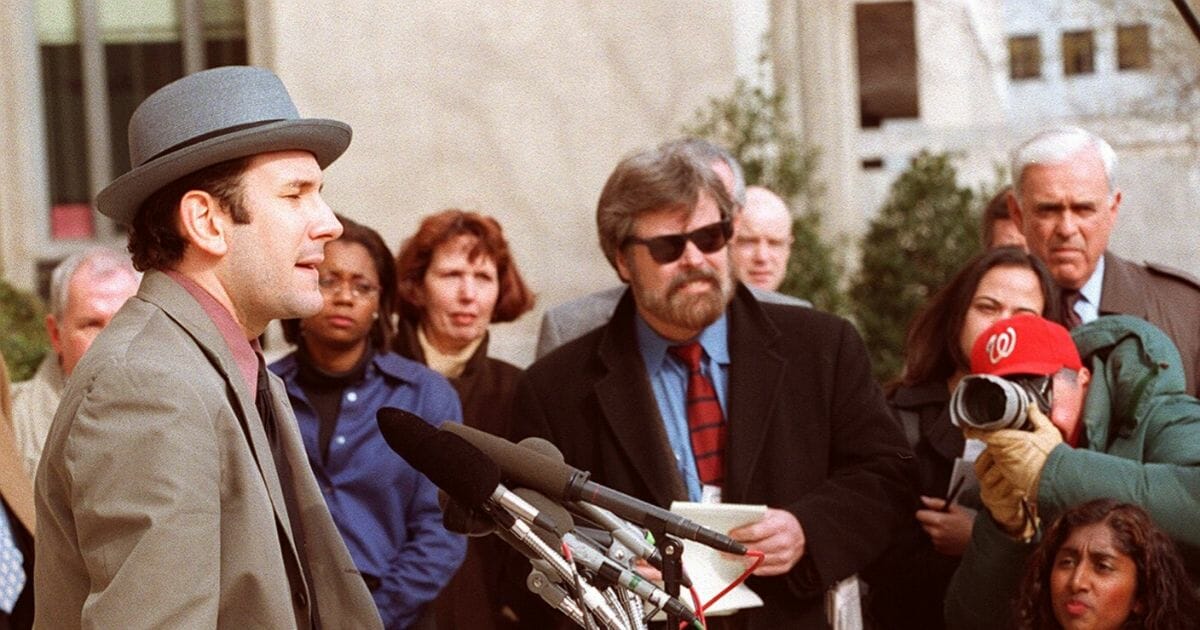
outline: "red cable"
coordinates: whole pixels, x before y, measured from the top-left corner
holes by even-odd
[[[717,601],[746,580],[765,560],[763,552],[756,550],[748,550],[745,555],[756,559],[742,574],[701,607],[697,607],[697,615],[701,622],[706,628],[706,622],[704,621],[703,612],[708,609]],[[692,591],[694,601],[698,604],[698,595],[693,588]],[[687,626],[686,621],[680,624],[680,630]]]

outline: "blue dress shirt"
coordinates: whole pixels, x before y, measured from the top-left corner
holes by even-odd
[[[381,581],[372,594],[386,628],[405,628],[413,624],[454,574],[466,553],[465,537],[445,531],[435,486],[388,447],[377,427],[376,412],[383,406],[403,408],[436,425],[445,421],[462,422],[462,413],[457,393],[445,378],[418,363],[391,353],[378,353],[366,368],[362,382],[344,389],[336,427],[329,445],[328,459],[323,460],[318,442],[319,420],[297,380],[299,369],[295,352],[269,366],[285,381],[311,467],[332,516],[359,571]]]
[[[680,344],[666,339],[656,333],[639,314],[634,318],[638,344],[675,459],[691,501],[701,501],[702,489],[692,450],[686,407],[688,368],[678,359],[667,352],[668,348]],[[729,358],[727,336],[727,319],[724,315],[704,329],[696,338],[704,351],[701,369],[713,382],[724,417],[729,418],[727,401]]]

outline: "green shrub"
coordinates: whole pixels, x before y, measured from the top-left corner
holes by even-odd
[[[742,165],[747,185],[759,185],[772,190],[787,202],[794,215],[792,230],[794,238],[786,276],[780,288],[781,292],[810,300],[816,307],[833,312],[843,312],[845,303],[839,285],[841,271],[830,246],[823,241],[820,234],[822,185],[813,178],[820,154],[815,148],[804,145],[792,130],[788,122],[782,94],[770,94],[762,88],[738,79],[732,94],[726,97],[712,99],[707,107],[697,112],[694,123],[684,128],[684,133],[712,141],[727,149]]]
[[[0,279],[0,349],[8,366],[11,379],[15,382],[28,379],[34,374],[38,365],[49,348],[49,343],[44,324],[44,311],[39,300],[31,294],[16,289],[4,281]]]
[[[958,186],[956,172],[947,153],[933,154],[923,151],[913,159],[911,166],[893,184],[887,201],[870,225],[861,247],[861,265],[849,292],[856,321],[870,350],[877,379],[886,381],[898,376],[903,360],[904,339],[909,323],[918,310],[936,290],[943,286],[964,263],[980,249],[978,221],[973,190]]]

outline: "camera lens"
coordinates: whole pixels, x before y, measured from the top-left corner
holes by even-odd
[[[973,379],[966,382],[963,394],[963,400],[966,412],[976,426],[990,425],[1004,418],[1008,406],[1005,388],[990,380],[978,379]]]
[[[977,374],[967,376],[961,380],[952,395],[950,406],[951,421],[956,426],[968,426],[983,430],[994,430],[1012,428],[1022,428],[1026,423],[1028,406],[1035,400],[1035,396],[1023,384],[992,375]]]

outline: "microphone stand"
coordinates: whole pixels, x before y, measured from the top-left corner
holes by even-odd
[[[666,529],[666,522],[656,517],[651,517],[646,519],[644,526],[650,531],[661,554],[663,561],[662,573],[664,584],[664,590],[672,597],[679,598],[681,587],[683,571],[682,560],[683,546],[682,541],[667,534]],[[678,628],[683,620],[677,615],[667,612],[667,629],[674,630]]]

